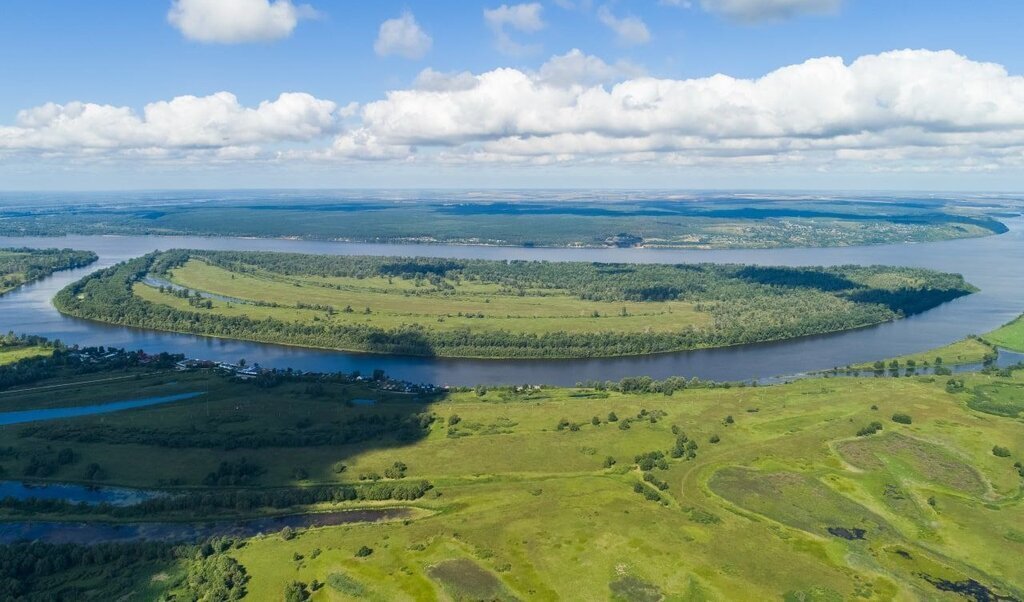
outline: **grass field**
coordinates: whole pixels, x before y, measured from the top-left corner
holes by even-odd
[[[985,340],[995,345],[1019,352],[1024,352],[1024,315],[1001,328],[984,336]]]
[[[536,296],[520,296],[504,292],[499,284],[478,282],[456,282],[454,295],[433,292],[409,280],[381,278],[309,277],[286,275],[263,271],[252,274],[236,273],[195,259],[170,274],[174,283],[193,290],[213,292],[222,296],[253,302],[275,302],[282,307],[264,307],[213,300],[216,311],[229,316],[247,315],[257,319],[272,318],[310,323],[326,320],[335,323],[362,323],[387,329],[411,325],[448,331],[470,328],[494,332],[503,330],[535,334],[561,329],[573,332],[591,333],[611,331],[626,332],[672,332],[686,327],[703,328],[713,321],[709,313],[696,310],[693,303],[679,301],[658,303],[585,301],[564,290],[532,291]],[[136,284],[134,291],[147,300],[188,309],[188,301],[181,299],[170,299],[146,284]],[[298,309],[299,304],[333,306],[339,310],[329,317],[322,310]],[[352,313],[340,311],[351,306]]]
[[[264,469],[253,488],[359,482],[360,475],[382,474],[397,461],[408,465],[407,479],[429,479],[435,489],[411,504],[433,514],[403,522],[310,529],[291,539],[266,534],[230,551],[250,575],[248,600],[279,600],[291,581],[325,584],[311,594],[314,600],[574,599],[667,600],[767,599],[808,600],[962,600],[933,584],[962,584],[971,579],[999,594],[1024,597],[1022,478],[1013,464],[1024,459],[1024,422],[1006,409],[1024,405],[1024,372],[1011,377],[971,374],[951,393],[943,377],[810,379],[782,386],[685,389],[672,395],[558,388],[454,392],[433,401],[332,383],[314,391],[298,382],[265,389],[201,374],[149,374],[123,382],[76,383],[67,399],[94,401],[184,390],[209,391],[200,399],[114,414],[7,428],[0,432],[0,449],[13,448],[0,462],[8,475],[19,475],[32,456],[69,446],[77,459],[48,478],[61,481],[82,480],[81,468],[94,461],[104,468],[107,484],[150,487],[172,482],[181,487],[202,487],[201,478],[221,461],[244,458]],[[293,436],[337,432],[352,418],[426,415],[436,418],[416,437],[400,440],[387,435],[346,445],[285,445]],[[52,393],[43,390],[0,396],[2,410],[52,402]],[[636,456],[654,451],[664,452],[646,482]],[[276,443],[226,449],[255,433],[277,436]],[[681,434],[697,445],[692,458],[670,454]],[[145,444],[137,435],[171,435],[176,446]],[[874,420],[883,425],[875,435],[855,435]],[[911,425],[890,420],[896,412],[911,415]],[[992,454],[994,444],[1010,449],[1009,458]],[[345,402],[370,398],[375,404]]]
[[[0,344],[0,366],[7,364],[14,363],[22,359],[36,357],[52,355],[53,349],[41,346],[25,346],[7,347]]]

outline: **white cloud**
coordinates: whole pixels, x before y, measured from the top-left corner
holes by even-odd
[[[209,43],[223,43],[227,44],[275,40],[289,36],[295,28],[300,19],[316,17],[316,11],[308,5],[295,5],[289,0],[173,0],[167,16],[168,21],[188,39]]]
[[[442,73],[426,68],[413,85],[362,105],[339,105],[296,92],[248,108],[227,92],[204,97],[185,96],[149,104],[140,113],[126,107],[85,103],[48,104],[19,112],[15,124],[0,127],[0,157],[57,158],[116,158],[124,161],[159,162],[191,157],[193,161],[241,162],[265,159],[272,148],[278,160],[295,162],[372,160],[422,164],[645,164],[678,167],[769,169],[781,166],[810,172],[852,166],[868,171],[942,172],[947,173],[1024,169],[1024,77],[1009,74],[1002,65],[972,61],[951,51],[904,50],[864,56],[847,63],[837,57],[823,57],[780,68],[754,80],[720,75],[689,79],[652,78],[575,50],[549,60],[535,72],[504,68],[478,73]]]
[[[543,7],[539,2],[511,5],[504,4],[494,9],[485,9],[483,13],[485,21],[495,34],[496,46],[500,52],[512,55],[523,54],[538,49],[534,46],[520,44],[512,39],[508,31],[510,29],[525,33],[534,33],[543,29],[546,25],[542,17]]]
[[[400,17],[386,20],[380,26],[377,40],[374,45],[375,52],[380,56],[398,55],[410,59],[420,59],[429,51],[432,45],[432,38],[422,30],[411,12],[406,11]]]
[[[449,73],[439,72],[430,68],[426,68],[418,74],[414,82],[414,88],[418,90],[441,92],[446,91],[467,90],[476,86],[477,80],[473,74],[467,71]]]
[[[730,19],[746,23],[755,23],[789,18],[804,14],[825,14],[837,11],[841,6],[843,0],[701,0],[701,5],[704,9],[724,16]],[[661,0],[673,4],[679,4],[681,0]],[[687,7],[690,3],[682,0]]]
[[[644,72],[641,68],[624,61],[620,61],[613,65],[607,63],[599,57],[585,54],[578,49],[573,49],[566,54],[552,57],[539,68],[536,78],[545,83],[556,85],[579,85],[590,86],[618,81],[631,76],[638,76]]]
[[[628,45],[636,45],[645,44],[650,41],[650,33],[644,21],[635,16],[616,17],[607,6],[602,6],[598,11],[597,15],[599,20],[616,34],[616,38],[620,43]]]
[[[196,149],[220,149],[227,153],[237,152],[238,148],[262,144],[309,141],[337,131],[337,104],[302,93],[283,93],[274,101],[264,101],[252,108],[241,105],[233,94],[220,92],[206,97],[186,96],[147,104],[140,115],[128,107],[76,102],[61,104],[50,103],[19,112],[14,126],[0,127],[0,152],[49,152],[84,154],[99,152],[120,153],[160,150],[185,152]]]
[[[848,64],[835,57],[825,57],[778,69],[758,79],[739,79],[723,75],[681,80],[634,77],[610,87],[565,84],[574,77],[552,77],[552,73],[586,74],[587,69],[565,69],[566,64],[599,64],[575,53],[556,58],[535,74],[513,69],[498,69],[473,76],[473,86],[462,73],[460,86],[392,91],[385,99],[363,105],[360,131],[372,140],[374,148],[419,149],[421,160],[432,154],[452,160],[645,161],[679,164],[801,162],[867,160],[896,152],[933,161],[962,159],[966,148],[978,158],[1007,161],[1020,156],[1024,143],[1024,78],[1008,75],[1000,65],[971,61],[950,51],[904,50],[862,57]]]

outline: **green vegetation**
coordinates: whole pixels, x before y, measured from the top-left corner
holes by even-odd
[[[784,339],[875,324],[931,308],[975,290],[958,275],[918,269],[881,267],[779,268],[733,265],[645,265],[344,257],[252,252],[168,251],[135,259],[91,275],[61,291],[54,303],[67,314],[111,323],[232,338],[358,351],[431,356],[518,358],[547,357],[592,357],[655,353]]]
[[[159,208],[141,207],[136,203],[68,205],[66,201],[50,206],[34,203],[6,213],[0,208],[0,235],[112,234],[184,234],[409,243],[437,243],[561,247],[636,246],[682,248],[755,248],[840,246],[941,240],[984,236],[1007,231],[1004,224],[968,204],[942,200],[907,200],[878,198],[867,200],[711,198],[664,199],[657,196],[642,199],[636,194],[606,199],[587,197],[523,199],[523,193],[512,194],[518,200],[485,202],[452,192],[439,199],[357,201],[330,197],[210,199],[204,195],[202,203],[161,198]]]
[[[4,336],[0,336],[0,367],[18,364],[24,360],[29,360],[37,358],[51,356],[55,349],[63,349],[62,344],[58,341],[51,342],[41,337],[20,335],[10,332]],[[8,371],[0,372],[0,387],[4,386],[6,378],[2,375]]]
[[[979,364],[995,358],[996,351],[991,344],[987,343],[988,335],[985,337],[971,336],[946,346],[933,350],[882,360],[855,365],[851,369],[861,371],[886,371],[895,363],[896,367],[905,368],[909,366],[938,368],[942,366],[951,366],[967,364]]]
[[[96,261],[97,257],[95,253],[88,251],[77,251],[69,249],[47,249],[8,248],[0,250],[0,295],[27,283],[47,276],[58,270],[70,269],[84,266]]]
[[[990,343],[1004,348],[1019,352],[1024,352],[1024,316],[1021,316],[1012,322],[999,329],[985,335],[984,339]]]
[[[768,387],[725,386],[679,379],[657,382],[642,378],[579,388],[489,387],[483,396],[471,388],[432,396],[402,395],[335,378],[286,375],[271,380],[242,382],[204,371],[171,373],[127,365],[103,374],[58,373],[31,386],[66,385],[61,405],[203,390],[202,398],[99,416],[9,426],[0,432],[0,466],[11,476],[53,455],[55,471],[40,481],[84,481],[87,465],[103,466],[103,484],[166,489],[186,499],[211,499],[185,512],[151,506],[147,517],[236,516],[402,506],[413,509],[405,520],[295,530],[100,564],[114,567],[107,600],[132,592],[146,600],[168,595],[214,599],[281,600],[284,595],[322,599],[735,599],[835,600],[844,599],[959,599],[952,590],[967,585],[990,596],[1024,597],[1022,471],[1019,442],[1024,440],[1024,422],[971,408],[977,390],[1024,387],[1024,371],[961,374],[952,393],[943,378],[828,378]],[[239,504],[239,493],[259,495],[422,483],[433,485],[413,500],[296,499],[285,507]],[[133,513],[55,505],[48,509],[3,502],[4,519],[128,520]],[[13,578],[42,597],[63,587],[89,588],[95,571],[73,563],[37,578]],[[47,407],[55,404],[51,388],[0,393],[3,408]],[[903,413],[914,419],[858,438],[858,428]]]

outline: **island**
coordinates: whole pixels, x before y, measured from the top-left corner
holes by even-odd
[[[54,305],[67,315],[135,327],[282,344],[373,353],[466,358],[584,358],[650,354],[763,342],[839,331],[877,324],[921,312],[975,291],[960,275],[915,268],[878,266],[780,267],[709,263],[669,265],[338,256],[259,252],[173,250],[145,255],[92,274],[60,291]]]
[[[47,276],[56,271],[81,267],[85,266],[97,260],[97,255],[90,251],[82,251],[66,249],[0,248],[0,294],[6,293],[20,286]]]

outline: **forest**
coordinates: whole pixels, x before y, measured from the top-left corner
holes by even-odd
[[[913,268],[876,266],[794,267],[700,264],[663,265],[323,256],[284,253],[174,250],[143,256],[95,273],[61,290],[54,303],[64,314],[117,324],[220,337],[365,352],[427,356],[513,358],[597,357],[647,354],[769,341],[862,327],[920,312],[975,291],[960,275]]]
[[[26,283],[31,282],[49,275],[56,271],[82,267],[97,260],[97,255],[90,251],[80,251],[67,249],[0,248],[0,295]]]
[[[103,197],[75,203],[47,203],[43,198],[0,207],[0,235],[124,234],[234,236],[390,243],[436,243],[536,247],[605,247],[740,248],[825,247],[943,240],[986,236],[1007,232],[1000,219],[1003,208],[980,208],[953,198],[844,198],[808,200],[794,197],[752,198],[739,195],[683,195],[672,199],[660,194],[586,194],[519,193],[504,195],[420,194],[410,199],[396,199],[392,195],[311,192],[270,196],[228,192],[196,203],[189,196],[160,195],[152,207],[140,207]]]

